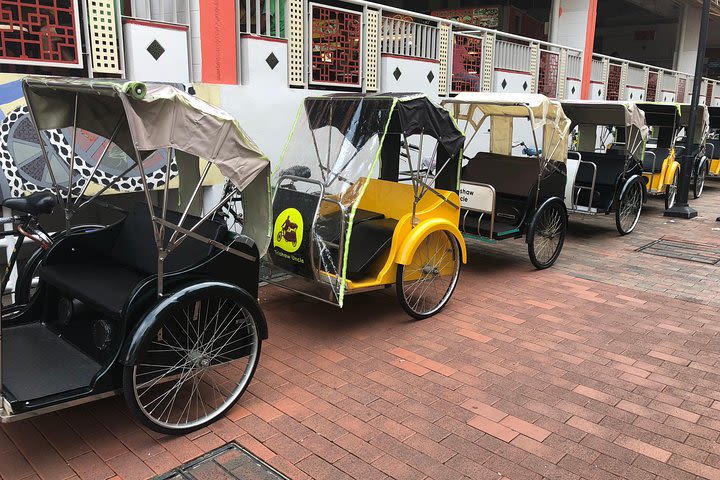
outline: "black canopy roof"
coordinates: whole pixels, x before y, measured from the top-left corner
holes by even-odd
[[[381,93],[377,94],[334,94],[321,97],[308,97],[304,103],[310,127],[316,129],[331,125],[341,131],[354,146],[359,149],[371,138],[378,133],[382,134],[389,120],[388,134],[402,134],[409,136],[423,133],[436,139],[443,148],[449,157],[455,157],[464,146],[464,135],[457,127],[449,112],[434,103],[423,94],[415,93]],[[390,112],[391,118],[389,119],[386,112]]]

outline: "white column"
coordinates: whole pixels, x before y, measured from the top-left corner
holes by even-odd
[[[695,70],[695,66],[702,13],[701,8],[685,4],[682,8],[682,13],[678,27],[679,32],[675,54],[675,69],[687,73],[693,73]]]
[[[551,12],[551,22],[550,40],[551,42],[576,48],[580,50],[584,50],[585,46],[588,21],[588,15],[591,2],[588,0],[553,0]]]

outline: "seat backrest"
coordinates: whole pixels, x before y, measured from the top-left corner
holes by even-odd
[[[461,180],[492,185],[498,194],[512,195],[525,198],[529,196],[531,190],[536,184],[539,174],[539,161],[533,157],[519,157],[480,152],[462,169]]]
[[[130,211],[124,221],[114,246],[111,252],[111,257],[124,265],[149,275],[157,272],[157,251],[149,209],[145,203],[137,203]],[[212,252],[214,247],[204,242],[188,237],[183,241],[181,245],[171,252],[165,260],[164,267],[165,272],[178,271],[196,264],[209,256]],[[207,220],[201,224],[194,232],[205,237],[222,242],[227,232],[227,226],[219,222]],[[181,214],[173,211],[168,211],[166,217],[168,222],[176,224],[180,222]],[[200,219],[188,214],[182,227],[189,229]],[[174,231],[166,227],[165,236],[165,245]],[[161,216],[161,211],[156,208],[156,215]]]
[[[651,149],[647,149],[643,159],[643,170],[649,172],[653,167],[653,161],[656,170],[660,168],[663,164],[664,160],[668,158],[670,154],[670,149],[662,147],[655,147]],[[648,153],[655,153],[655,158],[653,158],[653,155],[648,155]]]
[[[583,161],[587,161],[595,163],[596,167],[596,185],[614,187],[617,183],[618,178],[624,171],[626,159],[624,155],[614,155],[606,153],[588,152],[581,152]],[[586,164],[581,164],[578,170],[577,177],[577,181],[590,184],[592,180],[592,168]]]

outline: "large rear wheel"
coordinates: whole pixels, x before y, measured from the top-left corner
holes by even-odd
[[[436,231],[429,234],[418,247],[410,264],[397,266],[396,288],[398,297],[402,307],[409,315],[416,319],[425,319],[439,312],[449,300],[456,286],[459,275],[461,258],[457,239],[449,231]]]
[[[637,225],[642,208],[643,196],[643,188],[639,180],[633,180],[621,195],[615,212],[617,229],[621,235],[625,235],[631,233]]]
[[[151,313],[156,319],[152,327],[145,332],[133,364],[124,367],[123,378],[124,396],[134,416],[150,429],[166,434],[181,435],[203,427],[215,421],[234,405],[250,383],[258,362],[261,346],[258,324],[261,313],[249,294],[234,287],[213,285],[199,289]]]
[[[553,265],[559,256],[563,246],[567,228],[567,215],[563,205],[558,201],[543,204],[533,217],[527,236],[528,251],[531,262],[538,269],[544,269]]]
[[[666,185],[665,190],[665,209],[667,210],[671,208],[675,205],[679,178],[679,170],[676,170],[673,179],[672,183]]]

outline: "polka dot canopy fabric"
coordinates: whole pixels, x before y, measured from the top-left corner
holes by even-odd
[[[52,178],[40,146],[37,132],[34,127],[27,106],[22,106],[15,109],[0,121],[0,155],[2,162],[2,171],[8,188],[2,188],[2,192],[9,192],[9,196],[20,196],[27,192],[34,192],[52,189]],[[143,190],[141,178],[136,168],[121,176],[135,162],[114,145],[110,146],[100,166],[92,176],[92,171],[105,148],[109,140],[84,130],[78,130],[76,137],[76,150],[73,165],[72,192],[79,195],[87,183],[91,181],[103,187],[110,185],[112,190],[123,192],[134,192]],[[52,173],[59,184],[67,185],[69,180],[72,149],[72,129],[46,131],[45,144],[52,168]],[[146,178],[150,189],[156,189],[164,186],[166,175],[166,151],[156,151],[145,161]],[[170,179],[176,178],[178,172],[177,164],[173,161],[170,165]]]

